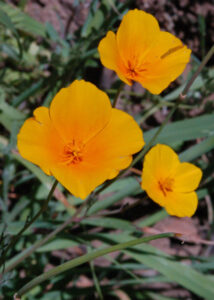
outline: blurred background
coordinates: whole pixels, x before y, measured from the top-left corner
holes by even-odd
[[[0,7],[0,256],[13,235],[17,234],[41,207],[48,194],[53,178],[47,176],[38,168],[19,156],[16,146],[16,137],[20,127],[38,105],[48,106],[56,93],[74,80],[82,78],[92,82],[105,91],[113,99],[121,82],[114,72],[106,69],[101,65],[97,49],[99,42],[108,30],[116,31],[124,14],[131,9],[138,8],[150,13],[158,19],[161,29],[172,33],[178,37],[193,51],[191,60],[183,74],[160,95],[151,95],[135,82],[132,87],[126,86],[120,97],[117,107],[131,114],[143,129],[146,142],[150,140],[175,104],[187,81],[194,73],[214,42],[214,5],[213,1],[185,0],[176,1],[164,0],[121,1],[107,0],[94,1],[60,0],[36,0],[4,1],[0,0]],[[213,239],[214,150],[214,58],[212,58],[197,78],[181,105],[157,139],[155,143],[166,143],[175,149],[180,155],[180,160],[192,162],[202,168],[204,173],[203,181],[198,191],[199,207],[194,217],[180,219],[170,216],[149,199],[142,201],[144,195],[139,185],[140,177],[129,171],[101,194],[98,202],[91,207],[87,218],[77,221],[74,227],[69,227],[50,242],[36,250],[32,255],[1,277],[0,292],[0,299],[11,299],[16,291],[32,279],[53,267],[104,245],[110,245],[141,236],[145,226],[160,232],[181,232],[185,238],[178,240],[162,239],[121,252],[102,257],[53,278],[36,287],[22,298],[47,300],[52,299],[113,299],[129,300],[214,299],[213,285],[214,249],[213,244],[205,241]],[[30,246],[56,228],[72,215],[82,200],[75,198],[59,185],[46,211],[21,237],[7,256],[8,263],[24,249]],[[135,167],[140,170],[143,163],[138,163]]]

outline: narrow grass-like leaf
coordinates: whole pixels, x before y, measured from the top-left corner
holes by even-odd
[[[7,29],[11,30],[11,31],[16,39],[17,41],[18,46],[19,50],[19,58],[23,57],[22,56],[22,46],[20,42],[20,38],[18,33],[13,24],[10,18],[7,13],[0,8],[0,23],[2,23]]]
[[[179,156],[180,160],[183,161],[191,161],[204,154],[208,152],[214,148],[214,136],[210,136],[212,137],[209,137],[203,141],[182,152]]]
[[[131,249],[122,250],[137,261],[151,268],[156,270],[167,278],[177,283],[191,291],[197,295],[204,298],[202,299],[213,300],[214,292],[214,281],[207,276],[195,270],[189,266],[184,263],[180,263],[172,260],[172,257],[157,249],[150,245],[144,244],[135,246]],[[106,236],[107,240],[111,240],[116,243],[126,241],[129,237],[125,234],[118,234],[109,236],[111,235]]]
[[[18,34],[12,22],[11,21],[11,20],[7,13],[5,12],[1,9],[0,10],[0,23],[4,25],[7,29],[11,30],[12,33],[17,37],[18,37]]]
[[[147,292],[147,294],[150,298],[151,296],[151,299],[156,300],[178,300],[178,298],[166,297],[156,293],[151,292]]]
[[[48,252],[56,250],[66,249],[67,248],[76,246],[80,244],[79,242],[69,239],[64,239],[60,238],[50,242],[36,250],[36,252]]]
[[[30,229],[26,230],[23,234],[27,235],[32,233],[32,228],[39,228],[44,229],[44,228],[53,230],[54,229],[56,228],[56,225],[52,223],[48,222],[41,221],[38,221],[34,222]],[[14,221],[9,223],[6,229],[6,232],[11,235],[15,235],[16,234],[24,227],[25,223],[24,221]],[[3,231],[4,225],[5,224],[0,223],[0,233],[2,229]]]
[[[14,6],[4,3],[1,2],[0,4],[0,8],[6,13],[7,13],[11,20],[14,25],[15,28],[21,30],[26,33],[33,35],[45,37],[46,34],[44,25],[35,20]]]
[[[35,83],[23,92],[18,96],[12,100],[12,105],[16,107],[25,100],[36,93],[38,91],[41,89],[44,82],[42,79],[40,80],[39,81]]]
[[[195,118],[179,121],[168,124],[156,139],[155,143],[165,143],[171,145],[177,141],[182,142],[190,140],[194,140],[198,138],[206,137],[214,135],[214,114],[209,114],[201,116]],[[156,128],[145,132],[144,137],[146,142],[148,143],[150,139],[154,136],[158,129]]]
[[[176,89],[169,93],[164,97],[164,100],[169,101],[171,101],[177,99],[182,92],[185,87],[186,83],[184,83]],[[195,80],[192,85],[190,91],[194,91],[198,90],[204,86],[204,80],[201,74],[199,74],[199,75]],[[213,78],[214,74],[214,70],[213,69],[209,69],[208,72],[208,76],[211,78]]]
[[[25,119],[25,115],[7,103],[5,101],[3,98],[0,98],[0,122],[9,132],[10,130],[11,132],[13,123],[18,121],[22,121]]]
[[[43,184],[49,189],[50,189],[52,182],[52,178],[49,176],[45,175],[45,174],[41,169],[30,162],[21,157],[19,154],[14,152],[13,154],[12,152],[12,157],[22,164],[23,165],[33,173],[41,182]]]
[[[178,262],[174,262],[166,259],[160,256],[154,256],[147,254],[146,255],[131,251],[127,250],[124,252],[128,254],[139,262],[143,263],[153,269],[157,270],[162,274],[186,288],[194,293],[199,296],[204,297],[202,299],[213,300],[214,294],[214,281],[210,280],[207,276],[200,273],[196,271],[189,266]]]
[[[91,225],[96,227],[98,226],[106,228],[119,229],[127,231],[134,232],[137,230],[135,226],[133,226],[130,222],[123,220],[115,218],[103,217],[99,218],[87,219],[82,219],[81,224]]]
[[[113,195],[107,198],[102,200],[103,201],[98,201],[89,209],[88,214],[89,215],[90,215],[94,214],[100,210],[104,209],[112,205],[125,197],[129,195],[136,194],[137,192],[141,192],[141,189],[139,183],[135,180],[129,182],[131,183],[125,187],[124,188]]]
[[[22,288],[21,288],[15,296],[20,297],[39,284],[44,281],[48,279],[64,272],[84,263],[94,260],[96,258],[113,252],[132,247],[139,244],[148,242],[149,241],[161,238],[173,236],[175,234],[169,233],[164,233],[166,234],[162,234],[145,237],[133,240],[126,242],[102,249],[94,251],[67,262],[59,266],[52,269],[37,277],[31,281]]]

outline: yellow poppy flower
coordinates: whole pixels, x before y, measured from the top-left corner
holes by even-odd
[[[201,169],[190,163],[185,162],[181,163],[179,160],[178,156],[169,146],[158,144],[149,151],[146,155],[144,161],[142,175],[142,187],[147,193],[150,198],[161,206],[165,208],[168,213],[179,217],[191,217],[196,211],[198,200],[196,192],[194,191],[199,185],[202,175]]]
[[[94,85],[83,80],[76,80],[69,87],[61,89],[54,98],[49,109],[45,107],[39,107],[34,112],[34,117],[27,119],[23,125],[18,135],[18,148],[21,155],[26,159],[36,164],[48,175],[52,175],[75,196],[84,199],[92,191],[106,180],[115,177],[121,169],[128,167],[132,160],[132,155],[140,150],[144,144],[143,138],[141,130],[133,118],[126,113],[112,107],[108,96]]]
[[[155,17],[143,11],[136,9],[130,11],[124,16],[116,34],[111,31],[109,31],[99,44],[98,49],[101,61],[104,66],[116,72],[120,79],[129,85],[131,85],[133,81],[137,81],[145,88],[154,94],[159,94],[173,81],[183,72],[190,58],[191,50],[186,47],[180,40],[171,34],[160,30],[159,25]]]

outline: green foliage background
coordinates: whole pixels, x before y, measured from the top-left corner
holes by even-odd
[[[50,23],[43,24],[39,23],[24,13],[22,7],[13,7],[4,2],[0,3],[0,173],[0,227],[1,257],[9,242],[40,209],[49,192],[54,179],[47,176],[37,167],[20,157],[16,149],[16,136],[24,120],[32,114],[33,109],[41,105],[47,106],[60,88],[67,85],[77,78],[90,79],[89,72],[101,70],[97,48],[98,43],[108,30],[117,28],[122,15],[131,8],[132,2],[121,2],[102,0],[92,2],[85,24],[73,34],[67,34],[63,40]],[[38,285],[24,296],[23,299],[95,299],[120,299],[116,291],[121,290],[131,299],[143,299],[168,300],[173,298],[162,296],[153,284],[159,282],[174,283],[190,291],[193,299],[214,299],[214,278],[213,274],[214,258],[211,250],[209,256],[186,257],[188,264],[184,264],[185,257],[169,255],[147,244],[143,244],[122,250],[114,259],[108,255],[106,257],[111,263],[104,267],[96,266],[92,262],[86,263],[50,279]],[[124,178],[118,179],[102,193],[103,199],[92,204],[88,210],[88,217],[80,219],[74,227],[70,226],[15,267],[1,277],[1,286],[0,299],[11,299],[18,290],[32,279],[43,273],[49,264],[56,266],[66,261],[65,250],[71,247],[81,247],[83,253],[90,253],[94,248],[92,241],[99,241],[102,246],[108,246],[124,242],[142,236],[141,227],[150,226],[167,217],[167,213],[161,209],[146,214],[144,219],[136,222],[135,215],[126,219],[123,214],[101,216],[104,209],[111,213],[113,206],[126,197],[144,198],[137,177],[130,174]],[[204,68],[193,84],[186,99],[182,103],[169,124],[163,129],[154,143],[166,143],[175,149],[180,155],[180,160],[193,162],[203,169],[204,175],[202,184],[198,191],[199,200],[203,202],[206,196],[211,200],[211,215],[213,214],[212,199],[214,192],[213,161],[214,137],[214,115],[212,102],[205,102],[202,114],[188,119],[186,112],[201,106],[203,98],[214,94],[214,68],[210,66]],[[21,236],[16,244],[7,254],[6,267],[16,259],[17,255],[56,228],[73,214],[82,201],[72,196],[59,185],[59,194],[49,202],[48,208],[36,222]],[[146,110],[134,115],[139,125],[163,107],[173,108],[185,84],[184,79],[183,84],[161,96],[130,94],[123,94],[124,101],[131,102],[133,97],[142,103],[149,100]],[[92,280],[94,286],[81,288],[77,285],[80,275],[85,275]],[[135,271],[140,269],[146,270],[151,269],[157,270],[152,277],[137,276]],[[200,63],[199,59],[193,56],[188,77],[192,76]],[[159,128],[155,127],[143,133],[147,144]],[[112,100],[120,83],[118,79],[111,90],[107,91]],[[213,237],[213,217],[210,226],[206,232],[206,239]],[[196,216],[199,218],[206,213],[206,209],[200,206]],[[67,209],[62,203],[62,192],[70,205]],[[55,256],[52,251],[60,251],[61,255]]]

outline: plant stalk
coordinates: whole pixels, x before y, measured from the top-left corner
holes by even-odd
[[[182,97],[185,97],[193,83],[202,70],[213,55],[214,53],[214,45],[213,45],[208,52],[197,69],[195,73],[189,81],[181,94]]]
[[[5,260],[8,250],[14,246],[22,234],[36,221],[43,212],[47,209],[48,205],[49,202],[53,194],[58,182],[59,181],[55,180],[49,193],[48,196],[43,205],[37,214],[28,222],[25,225],[13,239],[12,239],[7,247],[4,252],[0,260],[0,267],[1,267]]]
[[[49,241],[53,238],[60,232],[65,229],[68,225],[72,223],[79,213],[80,213],[87,203],[87,201],[85,201],[77,210],[73,216],[72,216],[66,221],[53,231],[44,238],[38,241],[33,245],[24,250],[13,258],[7,263],[5,264],[5,268],[4,273],[11,271],[14,268],[19,264],[26,258],[31,255],[34,251]],[[1,275],[0,277],[1,279]]]
[[[39,284],[52,277],[62,273],[75,267],[87,262],[89,262],[93,260],[98,257],[117,251],[120,251],[124,249],[128,248],[157,239],[161,238],[172,237],[173,237],[177,234],[171,233],[161,233],[163,234],[154,235],[136,239],[123,243],[117,244],[113,246],[104,248],[105,249],[96,250],[87,254],[81,256],[77,258],[73,259],[54,268],[42,274],[34,279],[28,283],[22,288],[20,289],[14,297],[14,299],[18,299],[19,298],[25,294],[33,288]]]
[[[122,82],[116,93],[115,97],[113,101],[112,107],[115,108],[118,100],[119,98],[119,96],[125,84]]]

